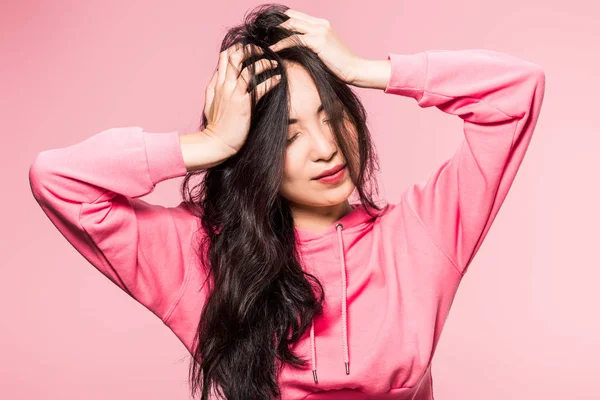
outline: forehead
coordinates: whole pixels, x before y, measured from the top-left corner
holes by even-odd
[[[299,119],[305,116],[309,116],[313,115],[318,106],[321,102],[319,94],[312,78],[305,68],[296,63],[286,63],[286,70],[288,77],[288,82],[290,97],[290,103],[289,118],[295,118]]]

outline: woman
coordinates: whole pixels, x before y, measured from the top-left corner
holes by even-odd
[[[196,134],[152,133],[135,126],[107,129],[67,148],[42,151],[29,169],[32,192],[43,210],[69,242],[100,271],[169,326],[192,354],[189,376],[193,395],[201,388],[202,398],[253,399],[405,399],[432,399],[431,360],[459,283],[486,235],[514,179],[534,130],[544,95],[545,75],[539,65],[490,50],[431,50],[409,55],[390,53],[385,61],[359,58],[345,46],[327,21],[278,5],[262,5],[248,14],[243,24],[230,30],[223,41],[216,71],[207,87],[203,120]],[[434,107],[463,119],[465,138],[455,153],[424,182],[407,187],[398,203],[378,206],[372,197],[377,160],[366,123],[366,112],[348,84],[414,98],[420,107]],[[182,202],[178,207],[161,207],[138,199],[152,191],[158,182],[183,175]],[[347,200],[355,190],[360,200],[352,204]],[[197,185],[189,185],[196,174],[203,178]]]

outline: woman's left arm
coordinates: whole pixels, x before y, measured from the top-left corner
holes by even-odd
[[[474,49],[470,50],[432,50],[411,54],[388,54],[390,69],[384,93],[413,97],[421,108],[434,106],[447,113],[456,115],[464,121],[464,139],[453,156],[438,167],[426,181],[412,185],[402,193],[402,199],[460,273],[464,273],[483,241],[507,194],[525,154],[539,116],[545,90],[545,73],[539,65],[506,54],[489,50]],[[379,68],[364,74],[363,82],[372,87],[381,87],[385,75],[385,62],[380,62]]]
[[[353,69],[354,73],[352,74],[353,79],[347,83],[357,87],[378,89],[385,90],[390,80],[392,71],[389,56],[387,60],[382,60],[360,59],[355,62],[355,66]]]

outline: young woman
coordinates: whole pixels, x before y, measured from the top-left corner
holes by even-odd
[[[203,120],[198,133],[153,133],[136,126],[109,128],[69,147],[42,151],[29,169],[32,191],[42,209],[71,244],[100,271],[169,326],[191,353],[190,379],[193,395],[201,388],[203,398],[252,399],[432,399],[431,361],[457,288],[506,197],[532,136],[544,96],[545,74],[538,65],[491,50],[432,50],[411,54],[390,53],[385,61],[359,58],[345,46],[327,21],[278,5],[264,5],[248,14],[244,23],[230,30],[223,41],[216,71],[207,87]],[[349,86],[379,89],[384,93],[412,97],[423,108],[432,106],[463,119],[465,138],[450,159],[442,163],[426,181],[407,187],[398,203],[379,206],[373,199],[377,159],[366,123],[366,111]],[[140,200],[161,181],[185,175],[182,187],[183,202],[177,207],[163,207]],[[386,131],[388,135],[401,134],[400,122]],[[348,199],[356,191],[360,201],[351,204]],[[189,185],[196,174],[203,179],[195,185]]]

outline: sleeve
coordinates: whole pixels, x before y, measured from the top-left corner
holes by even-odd
[[[463,276],[482,243],[509,190],[528,147],[540,112],[545,90],[545,73],[538,65],[500,52],[480,49],[466,50],[432,50],[411,54],[387,54],[391,64],[391,76],[384,93],[413,97],[421,108],[434,106],[444,112],[459,116],[463,121],[464,138],[451,158],[442,163],[426,180],[410,186],[402,193],[402,198],[439,247]]]
[[[157,183],[167,179],[185,175],[187,171],[181,151],[178,132],[150,133],[139,127],[118,127],[102,131],[70,147],[41,151],[29,168],[30,186],[34,197],[43,211],[58,230],[84,258],[119,287],[166,323],[183,289],[189,257],[193,252],[189,238],[196,226],[183,207],[166,207],[150,204],[137,198],[152,192]]]

